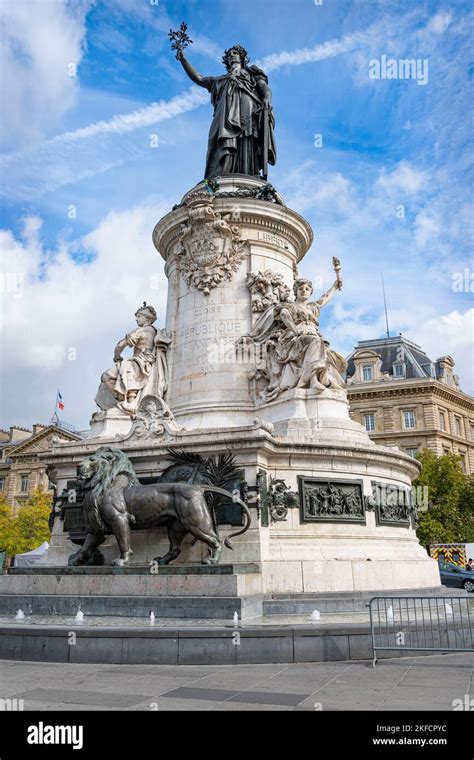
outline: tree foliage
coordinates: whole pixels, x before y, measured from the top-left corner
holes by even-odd
[[[8,556],[33,550],[50,539],[50,530],[48,522],[51,510],[52,497],[38,488],[30,498],[15,510],[6,503],[5,497],[0,497],[0,550],[5,550]]]
[[[474,477],[466,475],[462,469],[460,456],[450,453],[439,457],[430,449],[424,449],[416,456],[423,468],[419,478],[414,482],[414,486],[428,487],[428,510],[420,513],[417,534],[420,541],[423,545],[439,543],[474,542]]]

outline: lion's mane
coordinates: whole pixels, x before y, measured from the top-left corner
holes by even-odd
[[[85,462],[93,460],[98,464],[93,475],[84,481],[85,493],[85,513],[92,532],[97,533],[108,533],[109,530],[102,518],[100,507],[102,497],[113,484],[119,475],[125,475],[128,479],[128,486],[139,484],[138,478],[130,460],[121,450],[111,447],[101,447]]]

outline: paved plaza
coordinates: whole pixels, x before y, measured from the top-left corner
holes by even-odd
[[[466,695],[473,695],[474,654],[464,653],[381,660],[375,668],[366,661],[278,665],[203,666],[65,664],[0,661],[0,698],[24,700],[24,710],[62,711],[67,710],[125,710],[129,711],[170,710],[282,710],[375,711],[406,710],[452,711],[456,705],[470,703]]]

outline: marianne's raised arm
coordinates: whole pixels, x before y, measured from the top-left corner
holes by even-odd
[[[320,297],[316,302],[320,308],[324,307],[331,299],[337,290],[340,290],[342,287],[342,280],[338,277],[334,283],[329,290]]]
[[[183,51],[179,50],[176,55],[177,59],[182,63],[183,68],[190,79],[196,84],[203,87],[207,87],[204,83],[204,78],[191,64],[186,57]]]

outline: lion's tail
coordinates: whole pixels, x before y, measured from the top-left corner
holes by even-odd
[[[231,534],[224,539],[224,543],[229,549],[233,549],[230,539],[243,534],[243,533],[247,532],[251,524],[251,515],[247,506],[240,498],[236,498],[232,493],[222,488],[215,486],[205,485],[203,488],[204,492],[209,492],[219,494],[228,497],[235,503],[239,504],[246,517],[246,521],[242,529]]]

